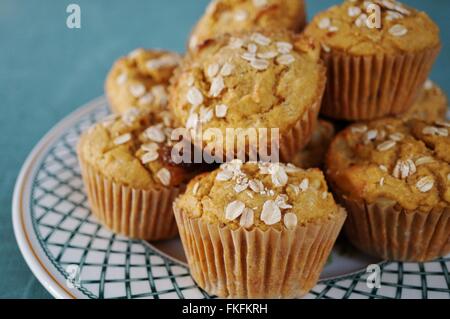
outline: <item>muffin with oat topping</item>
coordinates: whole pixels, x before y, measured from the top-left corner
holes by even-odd
[[[171,150],[176,144],[171,138],[172,123],[171,116],[167,111],[156,114],[150,110],[128,109],[123,115],[111,115],[103,122],[95,125],[82,135],[77,148],[78,155],[91,209],[95,216],[113,231],[135,238],[149,240],[157,240],[170,238],[176,235],[177,231],[172,209],[172,202],[184,187],[186,182],[193,176],[194,167],[186,164],[176,164],[172,161]]]
[[[308,143],[314,130],[326,81],[325,70],[319,56],[319,47],[307,38],[295,35],[289,32],[253,32],[233,36],[225,35],[210,41],[197,52],[187,58],[171,85],[170,106],[172,112],[179,122],[198,136],[197,140],[209,152],[221,158],[226,154],[228,159],[236,157],[238,151],[243,150],[261,155],[261,146],[279,147],[281,159],[287,161]],[[206,134],[212,130],[221,133],[222,139]],[[248,139],[238,141],[237,137],[255,136],[253,143]],[[227,135],[227,129],[234,129],[234,135]],[[262,145],[261,140],[267,141]]]
[[[231,33],[261,29],[272,31],[276,29],[284,29],[298,32],[302,30],[306,23],[306,18],[305,5],[303,0],[213,0],[209,5],[204,15],[196,25],[189,39],[189,48],[192,52],[196,50],[209,39],[213,38],[226,33]]]
[[[313,133],[311,140],[303,150],[301,151],[290,160],[290,163],[302,168],[319,168],[323,166],[328,148],[332,141],[335,134],[335,129],[332,123],[322,119],[319,119],[318,124],[316,129]]]
[[[431,81],[427,80],[418,98],[411,109],[406,113],[399,116],[400,118],[405,119],[421,119],[427,121],[434,121],[445,120],[448,109],[448,104],[447,97],[440,87]]]
[[[112,68],[107,77],[105,85],[105,91],[109,101],[112,111],[118,113],[122,113],[131,108],[146,108],[157,111],[164,109],[167,105],[167,87],[175,69],[179,66],[181,58],[178,54],[172,52],[152,50],[136,49],[127,56],[119,59]]]
[[[450,122],[437,122],[432,124],[419,120],[402,121],[398,119],[384,119],[364,124],[356,124],[339,133],[331,145],[327,158],[327,174],[333,189],[348,211],[349,217],[344,227],[347,237],[356,247],[369,254],[383,258],[404,261],[426,261],[450,253]]]
[[[188,185],[185,193],[174,202],[174,210],[181,238],[192,276],[200,287],[209,293],[228,298],[288,298],[299,297],[307,293],[316,283],[346,217],[345,211],[337,205],[328,190],[322,173],[319,169],[302,170],[292,165],[274,164],[264,162],[248,162],[244,164],[238,159],[224,164],[216,171],[195,177]]]
[[[425,81],[440,50],[439,28],[427,15],[393,0],[375,0],[371,1],[355,0],[348,0],[339,5],[331,8],[317,15],[304,32],[322,43],[322,56],[328,67],[328,81],[322,109],[323,114],[334,119],[351,120],[370,120],[392,115],[402,114],[411,108],[421,87]]]

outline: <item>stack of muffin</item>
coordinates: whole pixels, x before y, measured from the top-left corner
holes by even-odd
[[[116,62],[106,80],[106,91],[113,114],[84,133],[78,145],[78,154],[91,208],[99,220],[114,231],[132,237],[151,241],[171,238],[180,235],[193,278],[207,292],[223,297],[242,298],[278,298],[301,297],[315,285],[342,226],[349,241],[363,252],[385,259],[405,261],[425,261],[450,253],[450,123],[444,120],[448,102],[442,91],[427,78],[440,49],[439,29],[426,14],[392,0],[348,0],[319,14],[306,26],[305,2],[298,0],[217,0],[212,2],[190,36],[187,54],[183,57],[171,52],[138,49]],[[244,139],[244,159],[234,145],[235,137],[222,143],[205,133],[211,128],[225,136],[230,128],[245,133],[247,129],[276,129],[278,134],[265,139],[280,156],[280,162],[265,162],[252,141]],[[219,168],[205,162],[197,164],[173,159],[180,144],[190,149],[199,149],[211,159],[227,159]],[[173,131],[179,127],[187,129],[190,139],[173,140]],[[251,150],[260,156],[249,162]]]

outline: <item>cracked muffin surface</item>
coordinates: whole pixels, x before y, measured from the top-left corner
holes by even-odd
[[[195,27],[189,39],[189,49],[195,51],[207,40],[226,33],[231,33],[261,29],[272,31],[276,29],[286,29],[296,32],[301,31],[306,22],[305,4],[303,0],[214,0],[209,5],[206,11]]]
[[[236,229],[241,227],[247,229],[257,228],[264,230],[272,227],[276,229],[290,228],[323,219],[327,219],[342,213],[336,204],[332,195],[329,191],[322,172],[318,169],[304,170],[289,164],[253,162],[243,163],[238,159],[224,164],[216,171],[197,176],[188,184],[185,194],[179,197],[176,204],[178,208],[193,218],[201,218],[207,221]]]
[[[144,107],[155,111],[159,111],[166,107],[168,99],[167,94],[167,88],[175,70],[179,65],[181,58],[177,53],[155,50],[148,50],[139,48],[115,62],[107,77],[105,85],[105,90],[112,110],[117,113],[122,113],[131,108],[140,107]]]
[[[190,56],[171,85],[170,106],[175,118],[189,129],[196,129],[201,126],[203,130],[210,128],[217,128],[225,134],[225,128],[278,128],[281,135],[291,129],[311,110],[318,110],[326,79],[324,66],[320,60],[318,46],[308,39],[285,32],[267,33],[256,32],[235,36],[226,35],[211,41],[195,54]]]
[[[372,1],[354,0],[346,0],[342,4],[334,6],[323,12],[319,13],[307,27],[305,33],[321,42],[325,51],[331,51],[345,52],[357,56],[374,55],[382,53],[387,54],[415,52],[440,45],[438,26],[430,19],[426,13],[418,11],[397,1],[391,0],[376,0]],[[377,5],[380,9],[381,14],[380,25],[376,25],[374,19],[369,18],[375,13],[367,6],[371,3]]]
[[[429,212],[435,209],[444,209],[450,206],[450,138],[448,134],[450,123],[440,121],[433,123],[417,120],[411,120],[404,122],[398,119],[384,119],[364,124],[355,124],[344,130],[337,135],[331,146],[327,156],[327,174],[333,187],[343,196],[356,201],[360,200],[370,203],[383,201],[396,203],[407,211],[418,211]]]

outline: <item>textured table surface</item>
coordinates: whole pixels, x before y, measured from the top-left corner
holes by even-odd
[[[57,122],[79,106],[102,94],[104,77],[115,59],[136,47],[161,48],[183,52],[187,35],[207,4],[208,0],[76,0],[71,1],[33,0],[0,0],[0,7],[0,180],[0,298],[47,298],[51,297],[34,277],[20,254],[13,234],[11,218],[11,203],[14,183],[24,160],[38,140]],[[405,2],[428,12],[441,27],[444,48],[431,77],[443,87],[446,92],[450,92],[450,83],[447,79],[450,68],[450,19],[446,18],[450,11],[450,0],[405,0]],[[78,30],[66,28],[66,6],[71,3],[80,4],[82,28]],[[318,11],[338,2],[337,0],[308,0],[309,17]]]

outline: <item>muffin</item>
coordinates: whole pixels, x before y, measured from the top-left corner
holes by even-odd
[[[328,82],[321,113],[331,118],[351,121],[368,120],[405,113],[411,108],[435,61],[441,47],[438,26],[424,13],[391,0],[376,0],[372,1],[348,0],[317,15],[304,32],[322,43],[322,56],[328,67]],[[376,4],[380,9],[381,15],[379,21],[375,18],[372,4]]]
[[[317,129],[313,132],[312,138],[308,145],[301,151],[291,159],[290,163],[294,164],[294,165],[305,169],[310,168],[319,168],[323,166],[328,148],[332,141],[335,134],[335,129],[332,123],[325,120],[320,119],[318,122]]]
[[[178,54],[172,52],[152,50],[136,49],[127,56],[119,59],[112,68],[107,77],[105,85],[105,91],[112,111],[116,113],[122,113],[131,108],[140,108],[144,107],[157,112],[167,106],[167,87],[175,69],[179,66],[181,58]]]
[[[177,230],[172,210],[172,202],[183,189],[195,170],[187,164],[175,164],[171,159],[171,150],[175,144],[170,138],[172,121],[170,114],[166,111],[155,114],[145,109],[130,109],[122,115],[112,115],[102,122],[95,125],[82,135],[78,144],[77,151],[83,178],[92,212],[104,224],[115,232],[134,238],[148,240],[159,240],[173,237],[177,234]]]
[[[411,109],[406,113],[400,116],[401,118],[406,119],[421,119],[427,121],[433,122],[434,121],[445,120],[448,109],[448,103],[447,98],[445,94],[440,87],[428,79],[420,93],[418,98]]]
[[[276,29],[284,29],[298,32],[302,30],[306,23],[305,5],[303,0],[213,0],[209,5],[204,15],[196,25],[190,37],[189,44],[189,49],[195,51],[204,43],[209,39],[213,38],[226,33],[233,33],[258,29],[268,30],[272,31]]]
[[[220,160],[237,158],[243,153],[262,156],[264,161],[265,150],[273,150],[272,154],[280,155],[281,159],[288,160],[308,143],[315,127],[326,80],[326,71],[319,57],[320,48],[313,42],[306,38],[287,32],[255,32],[232,36],[226,35],[208,42],[195,54],[189,55],[171,85],[170,108],[179,123],[195,133],[197,144],[201,144],[206,153],[211,153]],[[277,158],[271,157],[271,162],[276,162]],[[257,160],[256,156],[249,156],[253,160]],[[246,138],[251,135],[254,139]]]
[[[332,143],[327,158],[327,175],[335,193],[346,208],[349,216],[344,227],[348,240],[363,252],[385,259],[404,261],[426,261],[448,254],[450,249],[450,140],[448,134],[450,122],[437,122],[432,124],[419,120],[403,121],[391,118],[371,122],[367,124],[356,124],[339,133]]]
[[[185,193],[178,198],[174,204],[174,210],[180,235],[190,268],[191,274],[199,286],[210,294],[230,298],[286,298],[301,297],[314,287],[346,217],[346,212],[335,203],[333,197],[328,191],[322,172],[317,169],[303,170],[290,165],[250,162],[244,164],[238,159],[224,164],[216,171],[195,177],[188,185]]]

